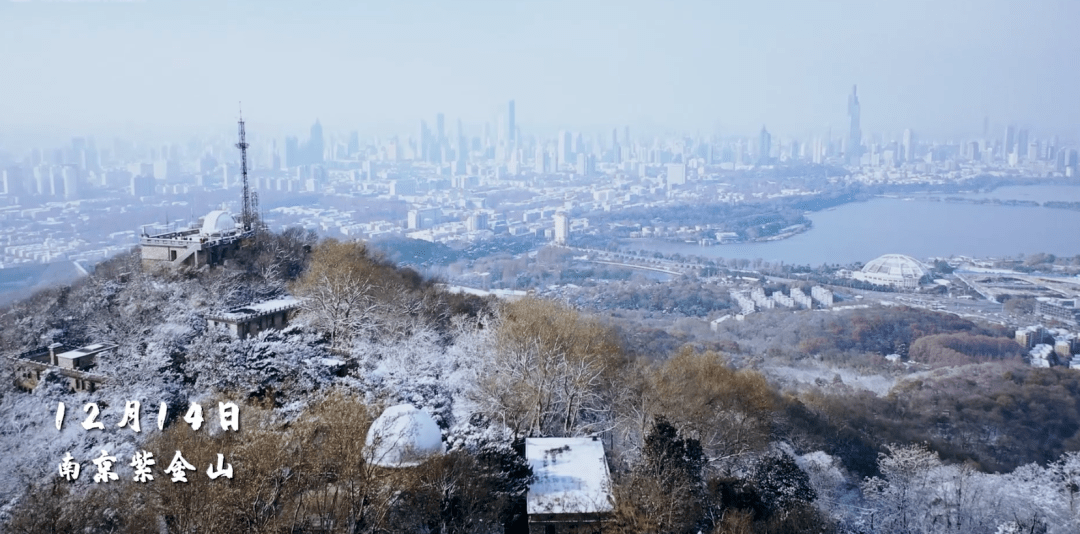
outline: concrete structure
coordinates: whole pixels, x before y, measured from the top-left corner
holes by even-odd
[[[790,292],[791,299],[799,306],[806,309],[813,309],[813,301],[811,297],[803,292],[799,287],[793,287]]]
[[[611,483],[602,442],[595,438],[525,438],[526,457],[535,477],[529,488],[527,496],[527,508],[530,534],[553,532],[600,532],[601,522],[609,518],[614,509],[614,501],[611,491]]]
[[[106,377],[89,372],[96,364],[97,356],[117,348],[114,344],[97,343],[83,347],[67,350],[60,344],[54,344],[47,347],[26,352],[12,357],[17,383],[27,389],[33,389],[41,379],[45,372],[51,370],[67,378],[69,385],[73,391],[84,392],[92,392],[107,381]]]
[[[1080,323],[1080,308],[1077,307],[1077,301],[1072,299],[1039,298],[1036,302],[1035,309],[1035,314],[1044,318],[1076,326]]]
[[[756,311],[755,301],[740,292],[734,291],[730,291],[731,298],[739,305],[741,313],[740,315],[747,315]]]
[[[685,163],[671,163],[666,166],[667,174],[666,184],[669,188],[676,185],[684,185],[686,181],[687,168]]]
[[[1037,344],[1041,343],[1046,334],[1045,329],[1040,325],[1032,325],[1016,330],[1015,335],[1016,342],[1022,347],[1026,349],[1031,349]]]
[[[555,214],[553,217],[554,221],[554,243],[560,245],[566,245],[567,243],[570,230],[569,217],[564,213],[560,212]]]
[[[1037,367],[1048,368],[1057,363],[1057,356],[1053,349],[1053,346],[1048,344],[1038,344],[1029,351],[1030,363],[1033,367]]]
[[[860,271],[853,273],[854,279],[878,285],[888,286],[904,289],[917,289],[921,278],[929,273],[930,269],[919,261],[909,256],[897,254],[886,254],[867,263]]]
[[[811,287],[811,297],[823,307],[830,307],[833,305],[834,299],[833,293],[828,289],[818,286]]]
[[[280,298],[248,305],[232,309],[224,313],[207,316],[207,320],[211,328],[223,329],[240,339],[257,335],[264,330],[273,329],[282,329],[287,325],[290,312],[299,307],[300,301],[294,297],[288,296]]]
[[[143,267],[158,265],[174,267],[185,266],[196,268],[208,265],[216,265],[221,263],[228,257],[238,251],[242,240],[255,236],[253,231],[245,232],[229,213],[223,210],[214,210],[205,216],[200,225],[184,230],[152,235],[143,234],[140,238],[140,248]]]

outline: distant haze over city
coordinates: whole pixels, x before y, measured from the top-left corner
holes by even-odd
[[[5,81],[0,106],[0,144],[18,145],[23,136],[131,133],[195,133],[230,127],[240,99],[256,133],[277,135],[305,129],[318,117],[329,131],[356,130],[368,134],[411,132],[419,119],[441,113],[474,131],[497,120],[508,99],[517,101],[517,121],[524,133],[551,134],[562,128],[596,131],[627,124],[636,132],[752,135],[764,125],[778,136],[803,136],[831,130],[838,136],[846,130],[848,93],[858,84],[864,134],[898,134],[908,127],[933,137],[979,135],[986,120],[993,132],[1012,122],[1045,135],[1080,136],[1080,69],[1079,2],[1068,0],[1011,1],[807,2],[488,1],[324,2],[233,1],[51,2],[0,2],[0,71]]]

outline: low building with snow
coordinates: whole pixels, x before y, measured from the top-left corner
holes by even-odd
[[[97,357],[116,348],[116,344],[97,343],[73,349],[66,349],[60,344],[54,344],[47,347],[29,351],[12,357],[16,381],[21,386],[27,389],[34,389],[45,373],[51,370],[66,378],[71,389],[78,392],[92,392],[107,381],[105,377],[91,372],[97,362]]]
[[[288,323],[291,312],[299,307],[300,303],[299,299],[291,296],[286,296],[280,298],[247,305],[232,309],[223,313],[207,315],[207,320],[211,328],[226,330],[240,339],[257,335],[264,330],[273,329],[283,329]]]
[[[529,487],[527,497],[527,509],[530,534],[551,532],[590,532],[599,531],[600,524],[611,517],[614,507],[614,501],[611,490],[611,482],[602,442],[595,438],[526,438],[526,458],[534,474],[534,479]]]
[[[1037,344],[1029,351],[1030,363],[1033,367],[1037,367],[1048,368],[1055,364],[1057,358],[1052,345],[1046,344]]]

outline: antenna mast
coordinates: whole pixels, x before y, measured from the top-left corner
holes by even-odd
[[[245,138],[245,123],[242,117],[242,109],[241,109],[238,123],[239,135],[239,141],[235,146],[241,150],[242,162],[241,170],[242,174],[243,201],[241,217],[244,232],[250,232],[253,228],[253,217],[247,170],[247,156],[246,151],[249,146]]]

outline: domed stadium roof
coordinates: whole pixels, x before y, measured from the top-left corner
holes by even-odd
[[[866,264],[861,270],[863,273],[896,276],[905,278],[909,277],[920,278],[929,273],[929,270],[919,261],[909,256],[897,254],[886,254],[875,259]]]
[[[366,454],[369,461],[383,467],[409,467],[418,465],[431,456],[445,453],[441,431],[430,415],[407,404],[388,407],[372,424],[366,438]]]
[[[236,223],[232,216],[227,211],[221,210],[215,210],[206,215],[202,226],[201,233],[208,235],[232,231],[236,230]]]
[[[897,254],[886,254],[867,263],[859,272],[855,273],[855,278],[861,280],[881,285],[897,286],[912,289],[917,287],[921,278],[929,273],[930,269],[921,262],[909,256]]]

